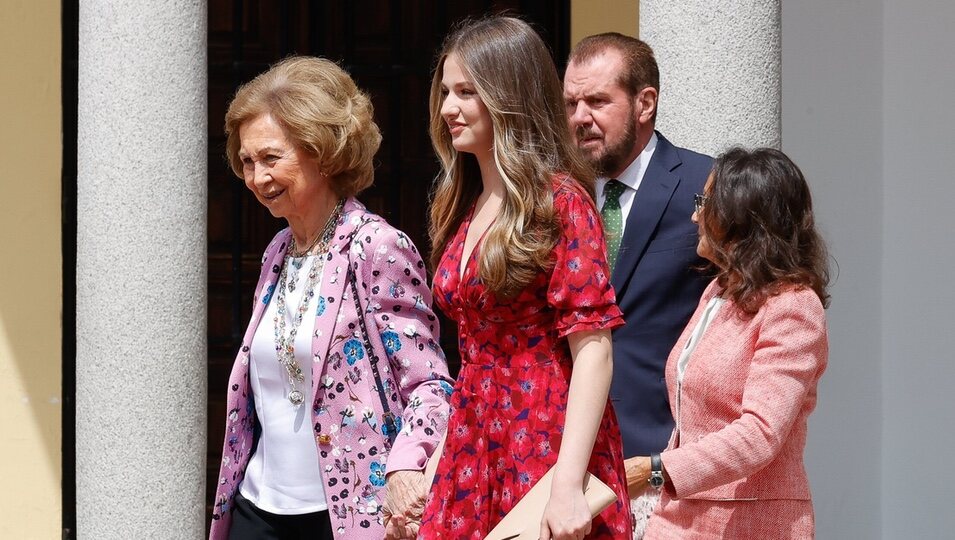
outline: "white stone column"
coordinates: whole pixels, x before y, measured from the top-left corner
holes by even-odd
[[[78,169],[76,422],[77,528],[79,539],[201,538],[204,533],[206,433],[206,387],[207,31],[206,0],[81,0],[79,10]]]
[[[640,7],[640,37],[654,49],[661,70],[661,87],[657,127],[675,144],[714,155],[733,145],[780,147],[781,136],[781,0],[643,0]]]

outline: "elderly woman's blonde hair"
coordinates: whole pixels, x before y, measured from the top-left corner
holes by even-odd
[[[380,131],[373,119],[373,107],[367,95],[359,89],[349,75],[334,62],[321,58],[297,56],[285,59],[239,88],[228,109],[225,120],[225,132],[227,136],[227,158],[234,173],[242,178],[242,164],[238,155],[240,150],[239,129],[242,124],[268,112],[284,129],[289,140],[316,159],[322,173],[329,177],[331,187],[339,197],[353,196],[373,184],[373,159],[381,140]]]

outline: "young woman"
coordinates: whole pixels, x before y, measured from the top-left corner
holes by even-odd
[[[527,24],[514,18],[496,17],[466,24],[448,37],[438,61],[431,90],[431,136],[444,169],[436,184],[431,215],[435,294],[440,308],[458,323],[462,367],[453,395],[448,437],[420,530],[420,539],[482,539],[543,475],[554,468],[552,489],[540,527],[542,539],[627,538],[631,528],[619,430],[607,396],[612,373],[610,329],[623,324],[609,280],[601,223],[592,199],[593,173],[580,161],[569,136],[558,75],[545,44]],[[619,500],[592,520],[581,487],[588,470],[613,488]]]

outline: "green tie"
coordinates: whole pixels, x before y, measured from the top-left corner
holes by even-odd
[[[601,212],[604,223],[608,262],[612,274],[621,242],[622,232],[622,213],[619,198],[626,188],[624,184],[614,179],[610,179],[603,188],[604,202]]]

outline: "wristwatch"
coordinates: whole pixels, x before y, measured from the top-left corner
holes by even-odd
[[[664,484],[663,467],[660,454],[651,454],[650,458],[651,464],[651,473],[648,481],[652,487],[658,490],[662,488]]]

